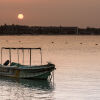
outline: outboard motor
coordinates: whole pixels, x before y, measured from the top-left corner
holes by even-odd
[[[6,60],[4,64],[2,64],[6,66],[11,62],[8,60]]]

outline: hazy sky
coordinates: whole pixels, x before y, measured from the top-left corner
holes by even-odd
[[[67,26],[71,26],[88,27],[86,26],[95,27],[100,27],[100,11],[99,13],[100,7],[100,0],[0,0],[0,24],[17,24],[34,25],[43,25],[41,26],[49,25],[47,26],[55,25],[60,26],[58,25]],[[19,13],[23,13],[25,17],[23,21],[19,21],[17,18],[17,14]]]

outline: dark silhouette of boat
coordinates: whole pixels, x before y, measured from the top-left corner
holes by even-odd
[[[8,48],[2,47],[1,49],[1,57],[0,72],[0,76],[11,77],[11,78],[22,79],[42,79],[47,80],[52,74],[52,73],[55,69],[55,65],[51,63],[45,64],[47,65],[42,65],[42,52],[41,48]],[[23,65],[19,63],[19,53],[18,56],[18,63],[14,62],[11,61],[12,50],[18,50],[16,51],[22,50],[23,52],[23,61],[24,59],[24,50],[29,50],[30,52],[30,65]],[[41,65],[31,65],[32,51],[33,49],[38,50],[40,50],[41,58]],[[4,49],[7,50],[9,50],[9,59],[11,59],[4,62],[6,63],[2,64],[2,57],[3,53],[2,52]]]

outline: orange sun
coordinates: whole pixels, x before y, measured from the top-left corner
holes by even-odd
[[[22,14],[18,14],[18,19],[22,20],[24,17],[24,15]]]

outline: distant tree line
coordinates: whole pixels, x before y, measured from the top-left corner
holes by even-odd
[[[87,28],[82,29],[84,28],[73,27],[69,27],[57,26],[44,26],[46,27],[40,26],[27,26],[17,25],[11,24],[13,25],[8,25],[4,24],[6,25],[1,25],[0,28],[0,35],[100,35],[100,28],[90,28],[89,27]]]

